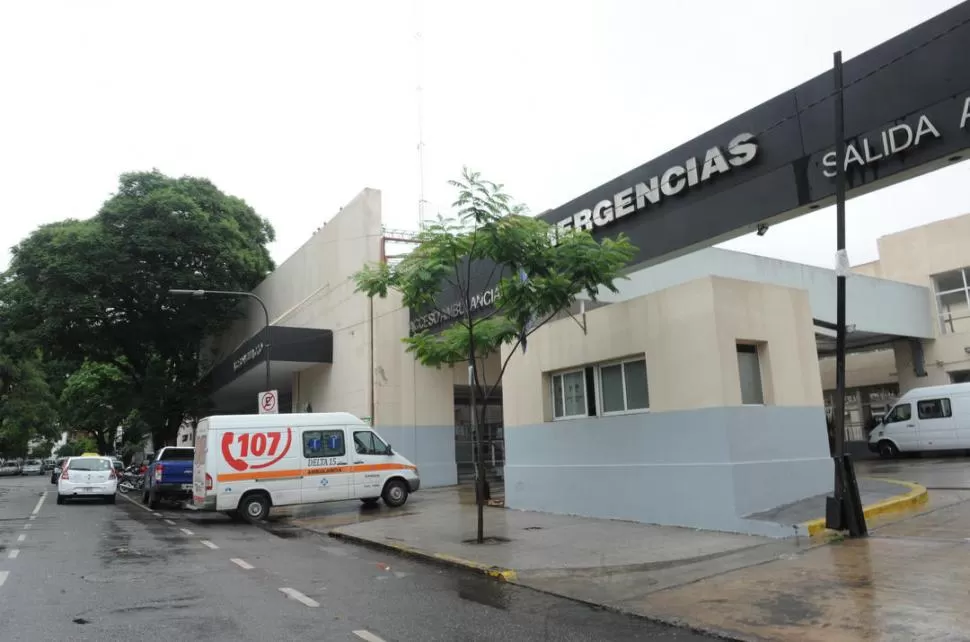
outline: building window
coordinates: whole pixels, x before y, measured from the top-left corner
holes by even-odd
[[[649,403],[646,364],[644,358],[612,364],[599,366],[600,395],[602,414],[622,413],[637,410],[645,410],[649,408]]]
[[[645,358],[637,358],[551,374],[553,420],[566,419],[641,411],[649,409],[649,398]]]
[[[922,420],[931,419],[948,418],[952,416],[951,407],[949,399],[943,398],[944,399],[924,400],[917,401],[918,418]]]
[[[737,344],[737,355],[740,381],[742,404],[747,405],[764,405],[764,399],[761,369],[757,345],[745,344]]]
[[[583,369],[572,371],[552,375],[553,399],[553,415],[555,419],[562,419],[589,416],[586,391],[586,377]]]
[[[963,332],[970,332],[970,288],[968,284],[967,267],[959,270],[944,273],[933,276],[933,280],[941,332],[945,334]]]

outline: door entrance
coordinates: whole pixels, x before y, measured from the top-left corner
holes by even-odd
[[[455,430],[455,456],[459,483],[472,483],[475,478],[475,465],[477,457],[471,423],[470,390],[468,385],[455,385],[454,390]],[[484,441],[486,476],[492,482],[504,479],[504,467],[505,455],[501,387],[491,394],[485,414],[485,421],[481,428]]]

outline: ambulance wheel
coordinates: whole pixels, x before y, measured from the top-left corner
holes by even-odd
[[[396,479],[391,479],[385,486],[382,495],[385,504],[391,507],[401,507],[407,500],[409,492],[407,485],[402,480]]]
[[[380,498],[378,497],[371,498],[362,498],[361,501],[365,506],[370,507],[376,506]]]
[[[264,493],[258,492],[254,492],[243,497],[239,504],[239,511],[248,522],[253,523],[259,522],[265,520],[269,514],[270,506],[270,502],[268,496]]]

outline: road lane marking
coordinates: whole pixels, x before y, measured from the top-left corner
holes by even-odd
[[[0,571],[0,587],[2,587],[6,580],[10,572],[6,571]]]
[[[190,530],[185,528],[181,528],[180,531],[184,534],[188,536],[193,536],[194,532]]]
[[[164,519],[163,521],[172,526],[175,526],[176,524],[175,522],[169,519]]]
[[[45,490],[41,495],[37,503],[32,512],[32,515],[37,515],[41,508],[47,496],[47,492]]]
[[[385,642],[383,639],[365,630],[356,630],[352,632],[360,638],[368,642]]]
[[[32,521],[36,519],[36,515],[32,515],[28,518]]]
[[[11,549],[8,555],[8,559],[16,559],[21,551],[18,549]]]
[[[210,548],[210,549],[217,550],[219,547],[211,541],[203,539],[204,540],[200,540],[202,544]]]
[[[17,539],[18,542],[22,542],[25,541],[26,537],[26,534],[23,534],[23,533],[19,535]]]
[[[254,568],[253,566],[244,560],[237,558],[231,558],[231,562],[242,568],[246,570],[250,570]]]
[[[146,511],[154,514],[152,510],[148,507],[138,502],[134,499],[125,494],[121,494],[120,496],[135,506]]]
[[[28,530],[31,528],[31,524],[28,523],[24,525],[23,530]]]
[[[298,601],[311,608],[316,608],[320,606],[318,602],[308,597],[302,593],[292,588],[283,587],[278,589],[290,598]]]

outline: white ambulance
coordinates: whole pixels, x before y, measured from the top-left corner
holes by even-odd
[[[376,432],[358,418],[348,413],[298,413],[294,414],[231,415],[207,417],[199,422],[196,433],[193,476],[193,507],[198,510],[217,511],[255,521],[266,519],[272,507],[358,499],[371,506],[381,499],[389,506],[399,507],[421,486],[417,467],[392,449]]]

